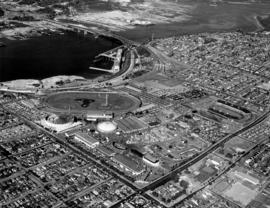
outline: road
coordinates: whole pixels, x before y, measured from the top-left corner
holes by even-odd
[[[126,184],[134,189],[135,191],[134,195],[138,193],[143,193],[150,190],[154,189],[159,186],[170,180],[174,176],[179,173],[196,163],[214,151],[227,141],[249,129],[253,127],[262,122],[269,116],[270,112],[268,111],[251,123],[245,127],[225,137],[209,147],[197,156],[186,163],[177,168],[146,186],[142,188],[135,187],[131,182],[121,175],[113,170],[109,168],[103,163],[98,160],[89,157],[89,153],[85,150],[79,149],[70,144],[63,138],[57,135],[55,135],[48,131],[42,128],[33,122],[13,112],[10,112],[23,120],[32,126],[41,130],[47,134],[53,137],[62,144],[68,147],[75,152],[85,157],[89,158],[101,167],[107,170]],[[147,45],[146,47],[148,51],[149,51],[160,61],[165,64],[167,64],[174,68],[185,70],[190,67],[180,63],[178,61],[167,56],[150,45]],[[116,82],[118,83],[122,81],[122,77],[129,73],[133,70],[135,56],[133,51],[131,51],[131,63],[128,69],[123,73],[117,77],[111,79],[104,82],[112,82],[112,83]],[[78,27],[91,33],[97,33],[97,31],[93,31],[89,29]],[[77,88],[86,88],[92,85],[84,85]],[[125,40],[127,44],[133,44],[129,40]],[[107,36],[111,36],[107,34],[101,34]],[[56,89],[58,90],[64,90],[63,89]],[[64,89],[70,89],[69,87]],[[119,37],[118,39],[123,39]]]
[[[121,73],[122,74],[118,74],[120,75],[114,78],[110,78],[112,79],[108,80],[108,82],[115,83],[119,84],[120,83],[124,80],[122,79],[133,70],[135,63],[135,55],[133,51],[131,49],[130,54],[131,52],[130,64],[129,68]]]
[[[58,135],[56,135],[42,128],[32,121],[19,114],[15,112],[11,112],[10,110],[6,108],[2,105],[0,105],[3,109],[8,111],[12,114],[23,120],[24,122],[37,129],[38,129],[56,139],[57,141],[75,152],[85,158],[87,158],[106,170],[111,174],[133,189],[135,192],[128,197],[130,197],[136,194],[142,194],[159,186],[170,180],[174,176],[189,167],[217,149],[219,147],[227,141],[236,136],[251,128],[264,121],[269,115],[270,111],[265,113],[250,124],[243,128],[227,136],[220,140],[216,143],[209,147],[199,155],[189,161],[185,164],[179,167],[160,178],[148,185],[142,188],[137,187],[131,182],[122,175],[110,168],[100,160],[90,157],[88,151],[75,147],[67,142],[66,139]],[[156,201],[155,199],[152,200]]]
[[[129,198],[137,194],[143,194],[147,191],[152,190],[166,182],[170,180],[173,176],[187,168],[194,164],[205,157],[206,156],[211,153],[219,147],[224,143],[234,137],[253,127],[262,122],[269,116],[270,112],[266,112],[266,113],[252,123],[236,132],[230,135],[229,135],[208,148],[198,156],[191,160],[187,163],[181,166],[155,181],[148,185],[143,188],[137,190],[135,193],[128,197]],[[204,186],[196,191],[197,192],[205,187],[214,180],[215,180],[219,177],[214,178],[216,179],[210,180],[209,179],[208,183],[204,184]],[[150,196],[152,195],[147,194],[147,196],[151,198],[151,199],[159,204],[161,203],[154,198]],[[125,201],[124,198],[123,200],[119,202],[115,205],[110,208],[117,208],[120,203]],[[218,175],[220,176],[226,172],[230,168],[227,168]],[[243,157],[239,157],[230,167],[234,165],[237,161],[238,161]],[[245,155],[249,152],[247,151]],[[251,148],[252,149],[255,147]]]
[[[121,72],[117,77],[113,77],[107,80],[97,83],[91,83],[83,85],[68,87],[57,88],[44,90],[40,92],[45,94],[50,92],[66,90],[77,90],[91,88],[97,87],[101,87],[102,85],[106,86],[106,83],[115,83],[119,84],[122,83],[124,77],[132,71],[134,67],[135,63],[135,54],[133,50],[134,49],[129,49],[129,50],[131,54],[131,62],[129,68]],[[140,43],[130,40],[116,34],[111,33],[104,31],[105,32],[98,31],[91,29],[78,26],[71,24],[63,23],[58,21],[48,20],[42,20],[44,21],[53,24],[61,26],[61,28],[65,28],[68,30],[75,28],[79,30],[87,31],[89,33],[93,34],[97,34],[105,36],[113,37],[122,41],[124,45],[131,46],[136,46],[141,45]],[[35,94],[37,93],[36,89],[32,90],[23,90],[1,89],[0,87],[0,91],[8,91],[18,93]]]
[[[144,46],[147,50],[148,51],[156,57],[161,63],[169,65],[176,70],[180,70],[184,71],[190,68],[191,67],[185,64],[181,63],[173,58],[169,57],[162,52],[153,47],[149,44],[148,44]]]
[[[38,125],[32,121],[29,120],[23,116],[15,112],[10,111],[9,109],[0,104],[0,108],[1,107],[6,110],[10,113],[14,115],[19,118],[27,124],[35,128],[36,129],[38,129],[46,134],[51,136],[51,137],[56,139],[56,141],[57,141],[63,145],[66,146],[73,151],[78,154],[83,156],[83,158],[87,158],[99,166],[103,168],[113,175],[114,176],[115,176],[123,182],[135,190],[137,190],[137,187],[136,187],[129,181],[124,177],[113,170],[108,168],[105,164],[100,161],[93,159],[95,158],[89,157],[89,152],[85,150],[81,149],[79,149],[70,144],[62,137],[58,135],[56,135],[50,132]]]
[[[236,136],[240,134],[258,124],[263,121],[269,116],[270,112],[268,111],[252,123],[245,127],[227,136],[220,140],[216,143],[209,147],[199,155],[191,160],[185,164],[179,167],[167,174],[160,178],[143,188],[140,190],[143,192],[153,189],[168,181],[174,176],[187,168],[192,165],[199,161],[206,156],[215,150],[227,141]]]
[[[257,144],[252,147],[243,154],[236,159],[236,160],[219,172],[217,176],[213,176],[213,177],[208,179],[208,181],[205,181],[202,185],[201,187],[196,190],[191,194],[187,196],[179,202],[175,204],[181,204],[185,199],[189,198],[193,195],[194,195],[199,192],[205,188],[210,184],[214,182],[223,175],[224,175],[229,171],[243,158],[249,154],[249,152],[256,148],[259,145],[265,141],[264,139],[263,141],[261,141]],[[235,204],[235,202],[231,202],[233,201],[230,202]],[[237,203],[236,206],[238,207]]]

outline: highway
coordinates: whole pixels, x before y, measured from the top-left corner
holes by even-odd
[[[129,181],[124,177],[115,171],[111,169],[108,168],[105,164],[98,160],[94,159],[94,158],[89,156],[89,152],[83,149],[79,149],[68,143],[62,136],[56,135],[38,125],[32,121],[29,120],[23,116],[17,113],[11,111],[7,108],[0,104],[0,107],[19,118],[27,124],[43,132],[48,135],[49,135],[61,144],[67,147],[76,153],[83,156],[83,158],[87,158],[96,164],[100,167],[104,168],[106,170],[111,174],[126,184],[132,188],[136,191],[137,189],[138,188],[134,186],[134,184]]]
[[[113,83],[117,83],[118,84],[122,82],[124,77],[132,71],[135,64],[135,56],[134,49],[129,49],[129,50],[131,54],[131,62],[129,68],[124,71],[122,71],[116,76],[102,82],[96,83],[91,83],[83,85],[68,87],[57,88],[44,90],[45,94],[50,92],[66,90],[77,90],[97,87],[101,87],[104,83],[104,87],[107,82]],[[99,31],[84,27],[76,26],[78,25],[63,23],[58,21],[48,20],[46,19],[42,21],[49,23],[50,24],[57,25],[64,29],[75,31],[73,30],[85,31],[88,33],[111,37],[118,39],[125,45],[130,46],[137,46],[141,45],[140,43],[127,39],[119,35],[115,34],[105,31]],[[32,90],[20,90],[4,89],[0,89],[0,91],[7,91],[18,93],[35,94],[37,93],[36,89]],[[112,49],[113,50],[117,49],[119,47]],[[41,92],[43,92],[42,89]],[[123,46],[118,46],[121,47]]]
[[[118,84],[122,82],[120,81],[124,81],[122,79],[133,70],[135,63],[135,55],[133,51],[131,49],[130,54],[131,52],[130,64],[129,68],[124,71],[120,74],[119,75],[119,76],[112,78],[109,80],[108,81],[112,83],[116,83]]]
[[[264,142],[264,140],[253,146],[243,154],[240,156],[228,166],[223,169],[223,170],[218,173],[219,174],[210,178],[202,184],[202,186],[200,187],[189,195],[188,195],[183,199],[179,202],[178,201],[175,205],[179,204],[186,199],[191,197],[193,195],[199,192],[209,185],[210,184],[214,182],[223,175],[227,173],[229,171],[243,158],[249,154],[249,152],[256,148],[259,145]],[[230,203],[236,203],[234,202],[230,201],[232,202]]]
[[[147,48],[147,50],[157,58],[160,62],[164,64],[168,64],[172,66],[174,69],[178,70],[182,69],[180,70],[184,71],[190,68],[189,66],[182,63],[181,63],[173,58],[169,57],[162,52],[153,47],[149,44],[145,45],[145,48]]]
[[[82,31],[88,33],[105,36],[112,37],[119,40],[124,44],[128,46],[141,46],[142,44],[135,41],[130,40],[124,37],[108,31],[103,30],[103,31],[96,30],[89,28],[83,27],[73,24],[69,24],[57,21],[49,20],[43,20],[50,23],[59,25],[60,26],[74,31],[75,30]],[[155,58],[161,62],[161,63],[170,65],[174,68],[185,70],[190,68],[189,66],[179,62],[173,58],[169,57],[162,52],[153,47],[149,44],[145,45],[144,48],[152,54]]]
[[[142,46],[141,43],[136,42],[128,39],[116,34],[112,33],[111,32],[102,30],[102,31],[80,26],[73,24],[65,23],[58,21],[44,19],[43,21],[48,23],[49,24],[57,25],[60,28],[72,31],[81,31],[85,33],[90,33],[94,35],[99,35],[111,37],[115,38],[121,41],[121,42],[129,47],[136,46]],[[49,91],[56,91],[78,89],[85,89],[89,87],[91,88],[96,87],[101,87],[103,83],[105,87],[106,82],[116,83],[118,84],[122,82],[123,77],[124,77],[133,70],[133,68],[135,64],[135,54],[133,50],[134,49],[130,49],[131,55],[131,63],[129,68],[117,76],[99,83],[91,83],[83,85],[78,86],[66,87],[52,89],[46,90]],[[148,44],[148,45],[143,46],[146,50],[150,52],[158,61],[165,64],[166,65],[174,67],[172,68],[182,69],[186,69],[189,67],[180,63],[176,60],[167,56],[153,47]],[[36,94],[37,92],[36,90],[30,91],[32,90],[26,91],[14,90],[13,91],[14,92],[32,94]],[[2,89],[2,91],[12,91],[9,89]]]
[[[188,162],[172,171],[160,178],[143,188],[139,191],[144,192],[150,190],[151,190],[170,180],[172,177],[173,176],[199,161],[206,156],[215,150],[223,144],[232,138],[240,134],[265,120],[269,115],[270,113],[270,111],[268,111],[252,123],[245,127],[225,137],[216,143],[209,147],[199,155]]]
[[[134,191],[128,198],[133,196],[136,194],[143,194],[147,191],[154,189],[159,186],[170,180],[172,177],[194,164],[206,156],[211,153],[227,141],[236,136],[251,128],[264,121],[269,115],[270,111],[267,112],[253,122],[247,126],[225,137],[216,143],[209,147],[199,155],[189,161],[185,164],[179,167],[160,178],[148,185],[142,188],[137,187],[131,182],[123,176],[107,166],[106,164],[101,161],[90,156],[88,151],[81,149],[79,149],[68,143],[65,139],[60,136],[54,134],[42,128],[33,122],[21,115],[10,111],[10,110],[2,105],[0,106],[21,119],[31,126],[35,128],[40,130],[56,139],[60,143],[82,156],[89,159],[99,166],[103,168],[123,182],[130,187],[132,187]],[[118,204],[126,199],[122,199]],[[116,205],[111,206],[116,208]],[[157,201],[156,198],[152,200]]]
[[[152,190],[170,180],[172,177],[193,165],[217,149],[223,144],[234,137],[257,125],[265,120],[269,115],[270,111],[268,111],[254,121],[243,128],[223,138],[212,145],[202,152],[197,156],[190,160],[186,163],[171,171],[167,174],[149,184],[143,188],[139,188],[135,186],[123,176],[108,167],[102,162],[92,158],[86,150],[79,149],[75,147],[68,143],[65,139],[46,130],[42,128],[33,122],[13,112],[10,112],[36,128],[40,129],[47,134],[55,138],[62,144],[63,144],[79,154],[85,157],[89,158],[100,166],[107,170],[126,184],[134,189],[135,193],[130,196],[132,196],[138,193],[142,194],[147,191]],[[76,30],[83,31],[88,33],[95,34],[112,37],[121,40],[124,44],[131,45],[141,45],[133,41],[127,39],[121,36],[104,31],[98,31],[78,26],[72,24],[68,24],[55,21],[45,20],[54,24],[58,24],[71,30]],[[184,71],[190,67],[180,63],[176,60],[167,56],[150,45],[148,44],[145,48],[149,51],[161,62],[169,65],[173,68],[181,69]],[[120,83],[122,80],[122,78],[132,71],[134,66],[135,58],[134,52],[131,49],[131,62],[129,68],[122,73],[118,76],[103,82]],[[57,90],[63,90],[83,88],[92,87],[91,83],[86,85],[77,87],[54,89]],[[3,106],[4,109],[9,110]],[[98,83],[101,85],[103,83]]]

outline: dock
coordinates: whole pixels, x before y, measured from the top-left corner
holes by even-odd
[[[141,44],[137,42],[128,39],[121,36],[105,30],[99,30],[77,25],[76,24],[66,23],[61,22],[53,20],[43,20],[50,24],[61,26],[61,27],[66,29],[67,30],[79,33],[83,33],[85,35],[90,34],[95,36],[93,37],[105,36],[114,38],[121,41],[124,44],[120,46],[111,50],[102,53],[97,56],[103,56],[108,58],[113,59],[114,63],[112,69],[109,70],[96,67],[89,67],[90,69],[95,70],[102,71],[114,74],[118,73],[120,70],[123,53],[123,47],[126,47],[131,48],[134,46],[140,46]]]
[[[112,70],[108,69],[104,69],[96,67],[89,67],[89,69],[93,70],[102,71],[114,74]]]
[[[97,67],[89,67],[90,69],[95,70],[108,72],[114,74],[118,73],[120,71],[120,67],[122,59],[123,53],[123,46],[119,46],[119,47],[112,49],[106,52],[102,53],[95,57],[99,57],[102,56],[107,57],[111,59],[113,59],[114,63],[111,69],[111,70],[99,68]]]

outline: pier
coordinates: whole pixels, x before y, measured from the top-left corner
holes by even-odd
[[[95,36],[93,37],[96,37],[103,36],[115,38],[123,43],[123,45],[102,53],[97,56],[103,56],[113,60],[114,62],[113,67],[110,69],[105,69],[97,67],[88,67],[93,70],[97,70],[107,72],[113,74],[120,72],[121,63],[123,56],[123,51],[124,47],[131,48],[135,46],[140,46],[141,44],[137,42],[128,39],[119,35],[113,33],[109,31],[98,29],[94,29],[70,23],[66,23],[58,21],[52,20],[43,20],[49,24],[60,26],[62,29],[79,33],[81,33],[84,35],[90,34]],[[132,59],[132,63],[130,68],[133,68],[134,60],[134,54],[131,49]],[[122,76],[128,72],[123,72]],[[130,72],[130,69],[126,70]]]
[[[107,57],[111,59],[113,59],[114,63],[111,69],[111,70],[104,69],[96,67],[90,67],[90,69],[95,70],[103,71],[108,72],[114,74],[118,73],[120,71],[120,67],[123,53],[123,46],[120,46],[118,47],[103,53],[100,54],[96,57],[102,56]]]
[[[102,56],[107,57],[111,59],[116,59],[117,50],[123,48],[122,44],[121,46],[119,46],[108,51],[102,53],[97,56],[97,57]]]

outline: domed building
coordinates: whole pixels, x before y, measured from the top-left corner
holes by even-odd
[[[48,116],[40,121],[40,124],[44,127],[49,129],[53,131],[60,132],[64,131],[68,129],[76,126],[81,125],[81,122],[74,122],[74,117],[68,116],[60,116],[55,114],[51,114],[53,115]]]
[[[110,133],[114,132],[117,128],[117,124],[113,122],[109,121],[104,121],[97,124],[97,130],[101,133],[109,134]]]

